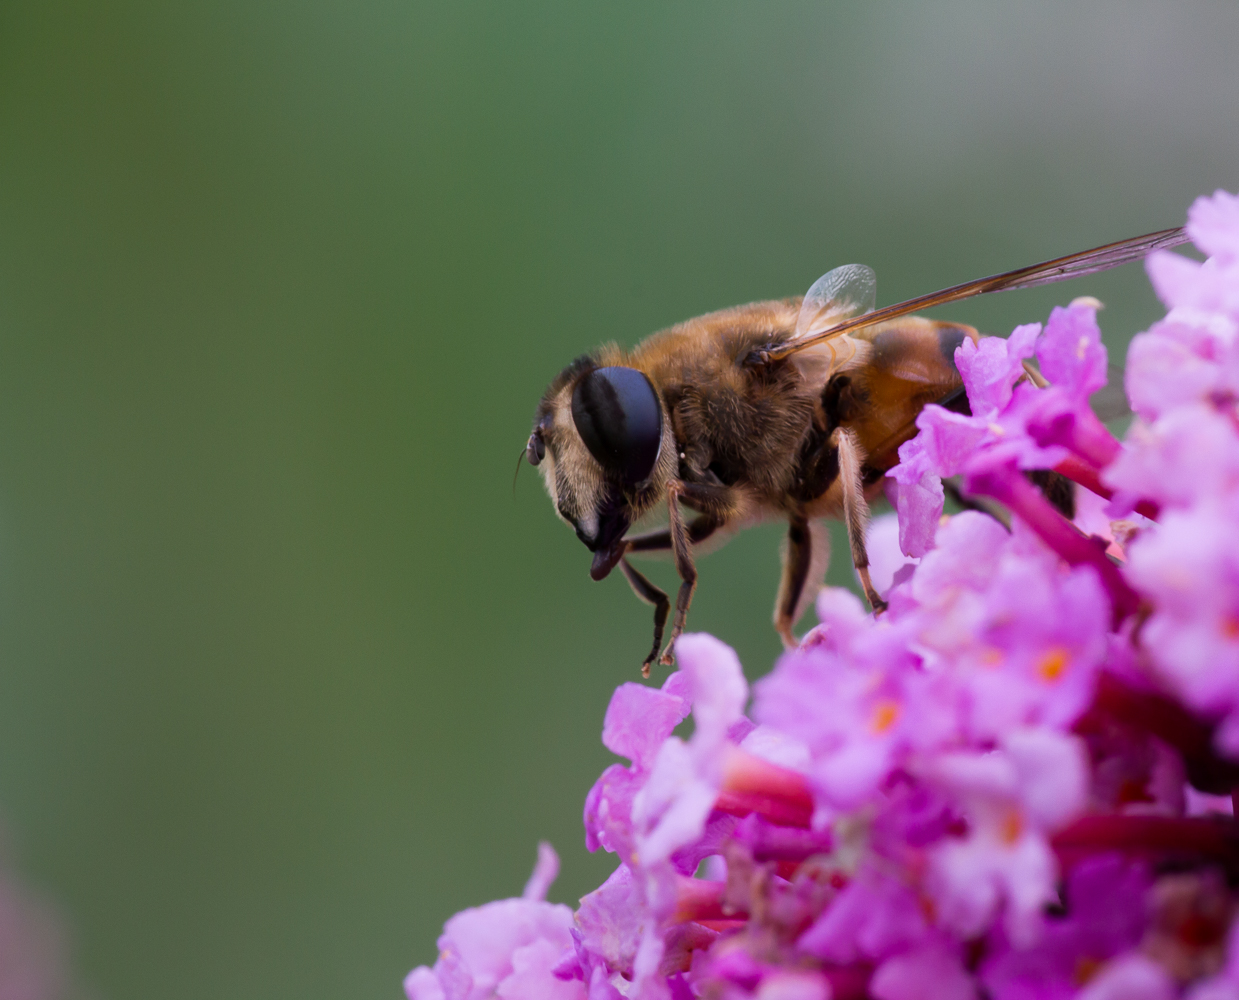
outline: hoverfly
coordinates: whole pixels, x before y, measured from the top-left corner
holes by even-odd
[[[630,564],[629,554],[671,551],[681,582],[675,604],[675,619],[660,662],[670,666],[672,645],[684,628],[697,580],[693,548],[716,536],[768,519],[787,519],[788,531],[774,616],[775,628],[787,645],[795,645],[792,627],[823,582],[830,555],[823,517],[845,521],[854,566],[873,610],[885,606],[870,581],[865,543],[868,501],[876,495],[886,472],[898,462],[898,447],[915,434],[916,415],[931,401],[967,413],[968,402],[953,357],[964,338],[979,338],[971,326],[916,317],[913,312],[991,292],[1032,287],[1102,271],[1188,240],[1181,227],[1111,244],[971,282],[875,310],[876,281],[873,271],[859,264],[835,268],[816,282],[804,297],[753,303],[697,317],[650,336],[630,352],[610,344],[575,360],[553,380],[538,405],[524,457],[539,468],[557,511],[593,554],[590,577],[601,581],[618,564],[637,596],[655,607],[653,647],[641,667],[645,676],[659,652],[671,604],[667,595]],[[667,504],[668,528],[631,537],[629,527],[661,503]]]

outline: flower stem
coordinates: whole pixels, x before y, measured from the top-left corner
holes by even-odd
[[[1072,454],[1055,466],[1054,471],[1107,500],[1113,499],[1113,490],[1101,481],[1099,469],[1090,464],[1079,456]],[[1152,520],[1156,520],[1160,512],[1159,506],[1152,501],[1144,499],[1137,501],[1134,509],[1142,515]]]
[[[1083,817],[1053,837],[1052,844],[1064,866],[1068,867],[1088,856],[1113,851],[1161,860],[1206,861],[1221,864],[1234,873],[1239,867],[1239,824],[1230,818],[1182,817],[1139,815],[1093,815]]]

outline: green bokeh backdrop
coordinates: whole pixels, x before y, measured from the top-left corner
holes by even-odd
[[[1178,222],[1196,193],[1239,186],[1239,8],[1232,2],[754,4],[386,3],[7,4],[0,8],[0,809],[22,871],[56,903],[71,933],[76,977],[104,999],[396,997],[407,968],[431,959],[441,922],[458,908],[520,891],[540,837],[555,842],[564,864],[552,898],[571,901],[603,879],[611,862],[583,851],[582,796],[609,758],[597,738],[611,688],[635,676],[650,621],[618,576],[590,585],[587,553],[554,516],[529,469],[512,494],[511,471],[542,387],[570,357],[608,338],[628,343],[663,325],[719,306],[801,292],[825,269],[857,259],[877,269],[881,302]],[[737,646],[753,678],[768,670],[778,649],[768,621],[777,575],[777,529],[759,529],[705,560],[692,622]],[[949,314],[1002,334],[1078,294],[1100,296],[1107,341],[1118,350],[1158,312],[1139,267],[1079,283],[974,302]]]

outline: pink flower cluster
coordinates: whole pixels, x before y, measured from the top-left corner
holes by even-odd
[[[1188,229],[1206,262],[1161,252],[1147,266],[1168,316],[1132,342],[1125,383],[1136,418],[1125,442],[1116,441],[1088,405],[1106,379],[1106,359],[1091,300],[1053,311],[1048,322],[958,349],[971,416],[927,406],[891,477],[902,555],[871,534],[889,608],[875,618],[848,591],[825,590],[818,602],[819,625],[750,693],[734,651],[708,635],[685,635],[676,646],[680,668],[658,689],[630,682],[617,688],[604,719],[603,744],[629,763],[609,766],[585,800],[586,846],[617,854],[618,868],[576,911],[543,901],[557,862],[546,847],[524,896],[465,911],[447,922],[434,968],[417,967],[404,982],[409,1000],[616,1000],[741,1000],[1052,1000],[1239,1000],[1239,832],[1229,798],[1239,778],[1239,201],[1223,191],[1192,206]],[[1028,479],[1030,470],[1052,470],[1079,483],[1080,515],[1072,523]],[[980,508],[943,518],[943,478],[956,476]],[[1025,362],[1035,356],[1048,387],[1036,385]],[[673,734],[692,712],[692,736]]]

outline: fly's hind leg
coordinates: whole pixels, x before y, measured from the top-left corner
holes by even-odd
[[[786,648],[795,648],[798,644],[792,629],[821,587],[829,564],[830,552],[829,533],[820,522],[810,521],[800,514],[790,517],[788,534],[783,551],[783,571],[774,610],[774,625]]]
[[[833,433],[833,442],[838,450],[839,474],[843,500],[843,510],[853,562],[868,602],[874,611],[883,610],[888,606],[873,586],[870,576],[865,534],[869,513],[862,486],[862,454],[851,430],[841,427]]]

